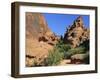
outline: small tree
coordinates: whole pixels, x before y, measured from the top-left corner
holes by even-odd
[[[63,40],[63,36],[61,35],[60,39]]]

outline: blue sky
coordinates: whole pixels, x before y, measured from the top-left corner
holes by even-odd
[[[44,16],[50,29],[57,35],[64,35],[66,28],[67,27],[70,25],[72,25],[73,21],[79,16],[81,16],[79,15],[77,15],[73,14],[75,15],[71,14],[55,14],[47,13],[43,13]],[[83,21],[85,26],[88,28],[89,28],[89,15],[81,15],[83,17]]]

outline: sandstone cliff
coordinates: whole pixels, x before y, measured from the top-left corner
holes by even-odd
[[[36,65],[41,65],[44,58],[47,57],[48,51],[49,50],[53,49],[53,45],[55,45],[58,40],[58,37],[55,35],[54,34],[48,27],[47,23],[43,15],[39,13],[36,13],[26,12],[26,66],[33,66],[34,62]]]

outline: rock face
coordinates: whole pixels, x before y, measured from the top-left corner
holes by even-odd
[[[37,13],[31,13],[27,12],[26,15],[26,36],[27,38],[32,37],[35,39],[38,39],[40,35],[42,35],[49,31],[50,33],[50,30],[47,26],[47,24],[43,16],[41,15],[43,14]]]
[[[89,29],[85,28],[83,22],[82,16],[79,16],[73,23],[70,27],[69,25],[69,27],[65,33],[64,38],[64,42],[68,44],[71,44],[73,48],[77,47],[78,46],[84,42],[87,41],[89,41],[89,31],[90,33]]]
[[[46,21],[43,15],[39,13],[36,13],[26,12],[26,66],[34,66],[33,64],[37,65],[41,65],[43,60],[44,60],[45,56],[46,58],[48,54],[48,50],[54,49],[53,48],[53,47],[59,39],[55,34],[54,36],[54,33],[49,29]]]

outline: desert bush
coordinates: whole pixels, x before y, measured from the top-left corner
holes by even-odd
[[[89,46],[90,42],[91,41],[87,40],[85,41],[81,44],[79,45],[83,47],[84,47],[86,52],[89,51]]]
[[[57,44],[55,45],[53,50],[51,51],[49,51],[49,55],[48,56],[45,63],[46,63],[46,65],[50,66],[51,65],[55,65],[59,64],[62,59],[64,59],[65,53],[66,52],[70,49],[71,49],[71,46],[69,45],[64,44],[62,40],[59,40]]]
[[[86,51],[84,50],[86,50],[84,46],[82,46],[75,48],[71,48],[71,45],[67,44],[64,44],[63,40],[59,40],[59,41],[54,47],[54,49],[49,51],[49,54],[46,60],[45,59],[45,63],[47,66],[58,65],[62,59],[70,59],[72,55],[77,54],[86,54]],[[84,62],[88,61],[86,60],[89,59],[87,54],[85,59],[84,57]]]
[[[72,55],[77,54],[84,54],[85,50],[84,52],[84,47],[79,47],[75,48],[72,48],[68,50],[68,51],[63,54],[65,54],[65,58],[70,58]]]
[[[46,64],[47,66],[51,66],[59,64],[60,62],[63,58],[63,53],[60,53],[58,49],[53,49],[55,50],[49,51],[49,54],[46,60]]]
[[[62,40],[61,40],[54,46],[58,49],[59,49],[60,52],[65,52],[69,50],[70,48],[71,50],[71,45],[67,44],[64,44]]]

